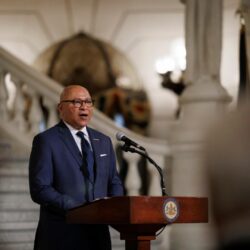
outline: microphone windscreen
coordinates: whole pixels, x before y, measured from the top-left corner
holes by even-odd
[[[124,135],[125,137],[124,133],[120,132],[117,132],[116,134],[116,138],[119,142],[121,140]]]

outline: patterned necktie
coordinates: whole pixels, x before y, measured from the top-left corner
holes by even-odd
[[[76,134],[77,136],[81,138],[81,145],[83,161],[83,172],[88,179],[92,182],[94,181],[94,160],[93,153],[88,142],[84,137],[84,133],[82,131],[78,131]]]

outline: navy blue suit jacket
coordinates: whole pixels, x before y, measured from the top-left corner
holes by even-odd
[[[35,249],[44,250],[70,250],[91,249],[95,250],[100,249],[110,249],[110,240],[107,226],[73,225],[66,224],[65,219],[65,212],[70,209],[81,205],[87,202],[86,197],[86,183],[91,184],[91,189],[94,199],[110,196],[118,196],[123,195],[123,188],[116,169],[116,162],[113,147],[110,138],[99,132],[91,128],[87,128],[93,150],[95,161],[95,179],[94,183],[90,183],[83,174],[81,170],[82,164],[82,157],[71,133],[64,123],[60,122],[55,126],[42,133],[35,136],[30,157],[29,168],[29,179],[31,196],[34,202],[40,204],[40,215],[35,242]]]

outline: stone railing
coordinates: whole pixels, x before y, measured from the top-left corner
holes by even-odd
[[[40,131],[53,125],[58,121],[57,106],[59,95],[63,87],[56,82],[31,67],[15,57],[4,49],[0,47],[0,107],[1,119],[0,128],[25,147],[30,149],[33,136]],[[162,167],[166,167],[166,161],[170,154],[170,150],[167,142],[162,140],[151,138],[142,137],[124,128],[119,127],[111,120],[96,109],[91,122],[91,126],[105,133],[111,137],[115,147],[118,143],[115,139],[115,135],[119,130],[134,139],[141,145],[146,148],[149,155]],[[137,164],[140,158],[138,154],[126,153],[124,157],[128,164],[128,170],[125,182],[128,195],[138,195],[141,184],[141,179],[138,171]],[[154,167],[150,165],[148,168],[150,184],[149,185],[149,195],[160,195],[161,191],[159,183],[159,177],[158,173]]]

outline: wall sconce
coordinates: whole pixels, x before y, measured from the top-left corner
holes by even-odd
[[[167,71],[166,73],[162,74],[160,74],[162,78],[162,80],[161,84],[163,88],[166,88],[172,91],[177,95],[180,96],[185,88],[185,85],[183,79],[184,71],[177,72],[173,71]],[[174,76],[178,73],[179,76],[178,77]]]
[[[184,74],[186,66],[186,53],[183,40],[178,42],[173,43],[173,46],[171,56],[168,56],[160,58],[156,61],[155,66],[157,73],[162,77],[162,81],[161,84],[163,88],[166,88],[172,91],[177,95],[181,95],[181,94],[185,88],[184,79]]]

